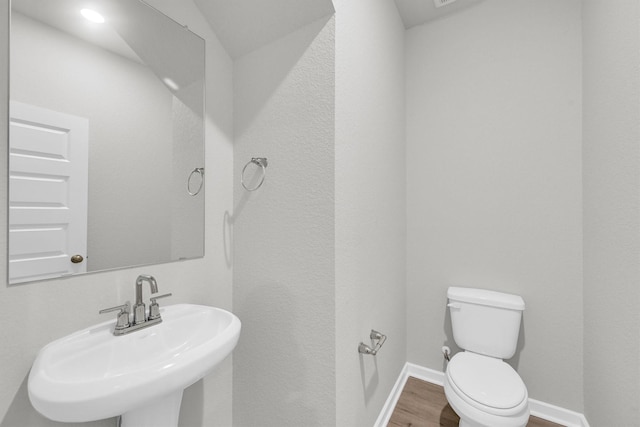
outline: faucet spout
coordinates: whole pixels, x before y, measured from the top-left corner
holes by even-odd
[[[154,294],[158,292],[158,288],[157,283],[154,277],[149,275],[139,275],[136,280],[135,286],[136,294],[136,300],[133,311],[134,315],[134,325],[137,325],[146,322],[146,310],[145,305],[142,300],[142,285],[145,280],[150,284],[151,293]]]
[[[139,275],[136,280],[136,305],[142,304],[142,285],[145,280],[150,284],[151,293],[154,294],[158,292],[158,288],[156,280],[153,276],[147,275]]]

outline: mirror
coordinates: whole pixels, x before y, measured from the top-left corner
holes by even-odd
[[[12,0],[10,44],[9,215],[9,283],[13,284],[77,274],[202,257],[204,253],[204,119],[205,41],[140,0]],[[103,18],[86,19],[81,12],[84,8],[99,12]]]

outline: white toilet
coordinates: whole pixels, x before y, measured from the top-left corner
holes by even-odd
[[[450,287],[447,292],[454,339],[457,345],[464,350],[453,356],[447,366],[444,384],[445,395],[452,409],[460,416],[460,427],[525,427],[529,418],[528,392],[525,385],[515,370],[502,360],[512,358],[516,349],[522,313],[525,307],[523,299],[519,296],[486,290],[468,288]]]

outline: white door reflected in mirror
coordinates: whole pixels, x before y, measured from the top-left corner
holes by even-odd
[[[71,259],[76,255],[86,254],[87,247],[88,173],[88,119],[13,101],[10,107],[9,214],[9,284],[57,277],[86,271],[86,262],[75,262]]]

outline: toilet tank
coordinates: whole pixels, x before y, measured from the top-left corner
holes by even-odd
[[[447,293],[454,340],[459,347],[465,350],[502,359],[508,359],[514,356],[517,343],[522,315],[525,305],[524,301],[520,296],[482,289],[455,287],[450,287]]]

